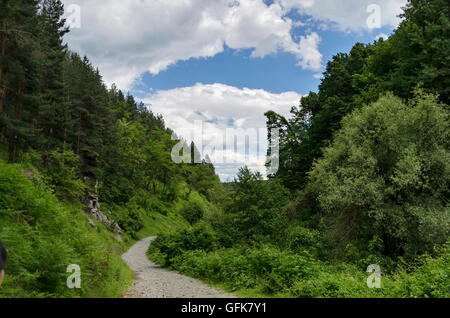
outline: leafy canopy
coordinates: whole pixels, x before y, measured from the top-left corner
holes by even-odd
[[[448,112],[436,101],[435,96],[420,94],[407,105],[400,99],[390,94],[385,95],[377,102],[354,112],[343,120],[341,130],[336,134],[333,144],[324,150],[324,158],[317,161],[310,174],[311,186],[317,195],[321,207],[328,215],[328,220],[332,224],[333,238],[338,242],[344,242],[356,238],[368,243],[374,236],[383,240],[382,253],[389,256],[412,255],[431,250],[436,243],[444,243],[450,232],[450,216],[448,204],[450,177],[450,164],[449,119]]]

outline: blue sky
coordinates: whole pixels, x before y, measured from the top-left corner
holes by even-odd
[[[378,35],[388,36],[401,20],[397,16],[406,0],[187,0],[105,0],[101,1],[81,0],[62,0],[68,9],[66,14],[72,30],[65,38],[72,50],[87,55],[94,65],[98,66],[107,85],[115,84],[121,89],[132,94],[148,105],[152,111],[163,115],[167,125],[185,140],[197,139],[203,155],[209,154],[222,180],[231,180],[240,166],[246,165],[263,173],[267,143],[264,133],[265,123],[264,113],[271,109],[287,117],[292,106],[298,106],[301,96],[317,90],[326,62],[339,52],[348,52],[356,42],[372,43]],[[239,139],[234,146],[225,145],[228,129],[233,129],[238,136],[257,135],[247,143]]]
[[[278,52],[262,58],[254,58],[250,57],[252,49],[237,50],[225,47],[224,51],[212,57],[204,58],[192,58],[186,61],[180,61],[166,70],[154,75],[146,72],[140,82],[132,87],[131,93],[136,96],[142,96],[150,90],[165,90],[183,87],[192,86],[198,83],[208,84],[221,83],[240,88],[262,89],[274,93],[281,93],[287,91],[295,91],[303,95],[311,91],[317,91],[320,79],[313,77],[317,74],[321,74],[321,71],[306,70],[296,66],[296,59],[294,55],[284,52]],[[315,30],[322,38],[319,49],[323,55],[324,66],[336,54],[341,52],[348,53],[355,43],[372,43],[376,36],[382,33],[388,35],[393,31],[393,27],[384,27],[377,30],[366,32],[345,32],[329,30],[325,31]]]

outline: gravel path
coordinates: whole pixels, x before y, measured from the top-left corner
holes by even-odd
[[[122,255],[122,258],[135,273],[135,280],[125,296],[125,298],[234,298],[235,296],[209,286],[197,280],[185,276],[175,272],[164,269],[150,261],[146,256],[146,252],[150,244],[156,237],[150,237],[138,242]]]

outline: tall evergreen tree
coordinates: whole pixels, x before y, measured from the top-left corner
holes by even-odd
[[[38,141],[39,147],[43,150],[47,152],[54,148],[62,145],[66,127],[67,113],[67,108],[69,105],[65,102],[62,64],[66,55],[66,47],[63,43],[63,36],[69,31],[65,25],[65,21],[62,17],[64,13],[64,8],[60,0],[43,0],[40,4],[39,19],[40,38],[41,48],[46,58],[39,59],[41,70],[40,74],[41,96],[38,118],[38,126],[40,130]]]
[[[40,54],[37,30],[37,1],[27,1],[5,0],[0,2],[0,133],[1,139],[7,146],[9,154],[9,161],[14,162],[18,160],[20,151],[26,148],[30,143],[30,139],[35,133],[35,111],[38,105],[37,95],[39,90],[37,59]]]

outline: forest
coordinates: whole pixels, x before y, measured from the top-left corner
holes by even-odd
[[[276,128],[280,131],[279,171],[267,178],[243,166],[232,183],[221,183],[213,164],[206,159],[196,164],[196,145],[184,140],[191,153],[191,163],[175,164],[171,158],[172,148],[178,143],[163,117],[115,86],[106,87],[99,71],[88,59],[72,51],[63,41],[68,30],[63,19],[64,7],[59,0],[0,0],[0,239],[8,249],[9,259],[4,283],[0,288],[0,297],[122,297],[131,283],[133,274],[119,256],[137,241],[151,235],[158,236],[147,252],[150,259],[163,266],[244,297],[355,298],[378,297],[411,298],[450,298],[450,3],[445,0],[409,0],[402,14],[402,22],[390,37],[368,44],[358,43],[347,53],[339,53],[329,61],[317,92],[311,92],[292,108],[288,118],[269,110],[266,114],[268,130]],[[67,289],[67,269],[68,264],[79,264],[83,269],[83,284],[81,289]],[[111,222],[102,222],[86,213],[86,197],[90,194],[100,201],[102,210]],[[368,288],[369,267],[375,265],[381,269],[381,288]]]

